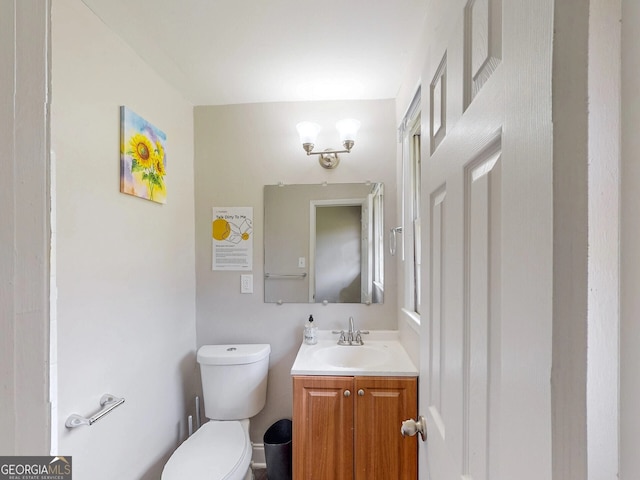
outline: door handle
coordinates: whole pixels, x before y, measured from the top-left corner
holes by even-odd
[[[409,419],[402,422],[401,429],[401,433],[403,437],[408,436],[413,436],[419,433],[423,441],[426,441],[426,420],[423,416],[419,416],[417,421],[412,419]]]

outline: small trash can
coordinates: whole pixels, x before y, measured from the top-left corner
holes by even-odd
[[[268,428],[263,437],[268,480],[292,480],[292,452],[291,448],[292,440],[292,421],[288,419],[280,419]]]

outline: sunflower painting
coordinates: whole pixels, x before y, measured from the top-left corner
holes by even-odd
[[[166,200],[166,169],[167,161],[165,151],[166,137],[164,133],[128,108],[122,105],[121,110],[121,157],[120,186],[121,192],[136,196],[164,204]]]

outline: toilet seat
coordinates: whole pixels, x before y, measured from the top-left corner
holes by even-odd
[[[160,479],[165,480],[239,480],[245,478],[251,459],[251,445],[248,433],[248,428],[239,421],[209,421],[188,438],[173,454],[165,466]]]

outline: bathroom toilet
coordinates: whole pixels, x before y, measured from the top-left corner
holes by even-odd
[[[249,419],[262,410],[265,404],[270,345],[266,344],[257,344],[239,345],[206,345],[199,348],[196,359],[200,365],[203,390],[205,416],[210,419],[177,448],[164,467],[161,480],[248,480],[252,478],[250,467],[252,448],[249,435]]]

